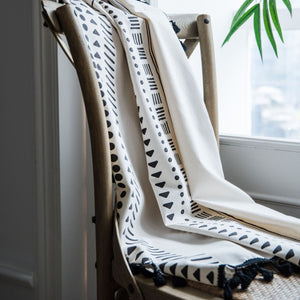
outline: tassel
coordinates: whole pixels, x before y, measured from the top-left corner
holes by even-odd
[[[141,270],[142,268],[140,264],[133,263],[132,262],[129,266],[133,275],[136,275],[141,273]]]
[[[133,275],[141,274],[148,278],[150,278],[152,277],[155,284],[158,287],[162,286],[166,284],[166,280],[163,275],[159,268],[153,263],[142,264],[136,263],[132,263],[129,265]],[[147,269],[148,268],[153,268],[153,272]]]
[[[227,280],[225,283],[224,290],[224,300],[232,300],[232,290],[230,286],[230,281]]]
[[[182,42],[180,40],[181,45],[185,52],[187,49],[186,45]]]
[[[175,287],[183,287],[187,285],[187,283],[185,279],[180,277],[174,276],[172,278],[172,285]]]
[[[160,272],[155,272],[153,278],[153,279],[155,286],[159,287],[162,286],[166,284],[166,280],[163,276],[161,272],[159,271]]]
[[[251,282],[257,275],[258,273],[258,266],[256,265],[252,265],[254,266],[249,266],[249,267],[243,270],[243,273],[249,277],[251,278]]]
[[[275,266],[280,273],[284,276],[286,277],[290,277],[291,276],[293,272],[291,264],[288,262],[286,262],[282,264],[275,264]]]
[[[300,267],[293,264],[292,265],[292,272],[298,274],[300,273]]]
[[[149,270],[145,268],[144,267],[141,271],[141,274],[147,278],[152,278],[153,276],[153,272],[152,272]]]
[[[274,273],[273,271],[265,269],[266,268],[260,267],[259,266],[258,270],[262,275],[265,281],[268,282],[272,281]]]
[[[154,270],[153,280],[155,285],[158,287],[162,286],[166,284],[166,280],[161,271],[155,264],[152,264],[152,266]]]
[[[254,279],[249,276],[240,271],[238,271],[236,275],[240,278],[241,284],[242,291],[243,290],[247,289],[251,282],[253,282],[251,281]]]
[[[180,30],[181,30],[173,20],[170,20],[171,23],[174,31],[175,31],[176,34],[180,32]]]
[[[240,278],[238,276],[234,276],[233,278],[229,280],[229,284],[231,289],[236,289],[234,288],[238,287],[241,282]]]

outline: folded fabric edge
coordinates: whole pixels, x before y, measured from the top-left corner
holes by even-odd
[[[223,264],[219,266],[218,273],[218,287],[224,290],[223,296],[225,300],[232,300],[234,290],[239,286],[242,290],[246,290],[259,273],[262,276],[264,281],[268,283],[272,281],[275,273],[267,267],[275,267],[280,274],[286,277],[300,273],[300,267],[299,267],[276,256],[272,257],[271,259],[257,258],[250,259],[239,265],[235,266]],[[159,287],[165,285],[167,278],[171,280],[174,287],[182,287],[187,285],[187,281],[183,278],[164,273],[160,268],[149,259],[141,263],[131,263],[130,266],[133,275],[141,274],[148,278],[152,278],[155,286]]]

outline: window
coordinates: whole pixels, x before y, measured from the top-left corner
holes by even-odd
[[[285,41],[283,45],[278,41],[279,60],[277,60],[268,41],[263,37],[264,62],[262,65],[253,34],[253,26],[251,21],[245,24],[231,39],[228,44],[221,48],[222,43],[228,31],[234,14],[241,4],[242,0],[186,0],[183,6],[181,1],[169,0],[158,0],[158,6],[168,13],[205,13],[211,15],[213,33],[214,37],[219,101],[220,139],[220,149],[225,175],[227,179],[243,189],[256,199],[267,205],[279,204],[285,204],[297,206],[294,215],[299,217],[300,209],[300,187],[299,183],[300,173],[300,0],[293,0],[293,18],[291,19],[287,10],[278,2],[279,13]],[[190,58],[192,66],[199,69],[200,60],[199,49]],[[292,214],[292,210],[287,213]]]

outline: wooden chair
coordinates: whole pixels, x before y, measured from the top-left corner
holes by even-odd
[[[116,299],[155,299],[212,299],[216,297],[190,287],[178,288],[173,288],[170,283],[160,288],[155,287],[152,280],[139,276],[133,276],[119,245],[119,237],[118,228],[114,222],[113,209],[111,171],[109,145],[104,112],[101,96],[92,63],[85,43],[69,5],[43,0],[42,5],[42,13],[46,24],[52,32],[77,72],[82,91],[90,133],[91,140],[94,182],[98,183],[94,185],[96,230],[97,282],[97,300]],[[215,133],[218,141],[217,96],[214,53],[210,17],[206,15],[170,15],[171,19],[182,29],[177,36],[184,41],[187,48],[186,53],[189,58],[200,40],[202,64],[204,98]],[[63,33],[67,38],[68,46],[61,37]]]

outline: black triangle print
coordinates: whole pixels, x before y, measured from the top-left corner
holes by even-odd
[[[154,150],[149,150],[151,151],[147,151],[146,154],[147,156],[152,157],[152,156],[154,152]]]
[[[130,221],[129,220],[129,217],[127,217],[125,221],[126,222]]]
[[[167,198],[169,196],[169,192],[163,192],[165,193],[161,193],[158,195],[164,198]]]
[[[91,18],[90,22],[95,25],[97,25],[97,23],[92,19]]]
[[[222,230],[217,233],[221,233],[226,232],[228,231],[225,229]]]
[[[98,41],[95,41],[93,45],[97,47],[100,47],[100,45]]]
[[[274,249],[273,254],[275,254],[281,251],[282,249],[283,248],[279,245]]]
[[[188,266],[186,265],[181,271],[181,272],[185,278],[187,278]]]
[[[144,143],[147,147],[149,145],[150,141],[150,139],[148,139],[144,141]]]
[[[168,263],[166,262],[159,265],[159,266],[162,272],[164,272],[165,265]]]
[[[146,128],[142,129],[143,136],[144,134],[145,136],[147,129],[147,128]]]
[[[166,182],[162,182],[155,184],[155,185],[161,188],[163,188],[165,186]]]
[[[200,269],[197,269],[193,274],[194,277],[199,281],[200,281]]]
[[[247,235],[243,235],[243,236],[238,239],[240,240],[247,239],[249,237]]]
[[[86,10],[86,13],[92,15],[94,15],[88,10]]]
[[[161,176],[162,172],[161,171],[156,173],[151,174],[151,176],[158,178]]]
[[[157,166],[158,162],[159,161],[154,161],[149,163],[148,164],[148,165],[154,168]]]
[[[143,121],[143,117],[140,118],[140,122],[142,125]]]
[[[207,276],[207,278],[210,282],[212,285],[214,281],[214,273],[211,271]]]
[[[129,210],[132,210],[132,203],[129,207]]]
[[[100,59],[100,56],[98,52],[96,52],[94,56]]]
[[[167,215],[167,217],[168,219],[173,220],[174,216],[174,214],[169,214],[171,215]]]
[[[270,243],[268,241],[264,243],[261,247],[261,249],[262,249],[266,248],[270,246]]]
[[[175,275],[175,274],[177,263],[173,264],[170,268],[171,273],[174,275]]]
[[[170,202],[163,205],[163,206],[169,209],[171,209],[172,205],[173,207],[173,202]]]
[[[128,167],[127,171],[130,173],[131,173],[131,169]]]
[[[93,32],[94,34],[99,36],[99,34],[97,30],[95,29]]]
[[[133,251],[134,253],[134,251],[136,248],[136,246],[132,246],[132,247],[127,248],[127,254],[130,255]]]
[[[295,254],[294,253],[293,249],[290,249],[287,254],[285,258],[285,259],[289,259],[293,257],[294,257]]]

